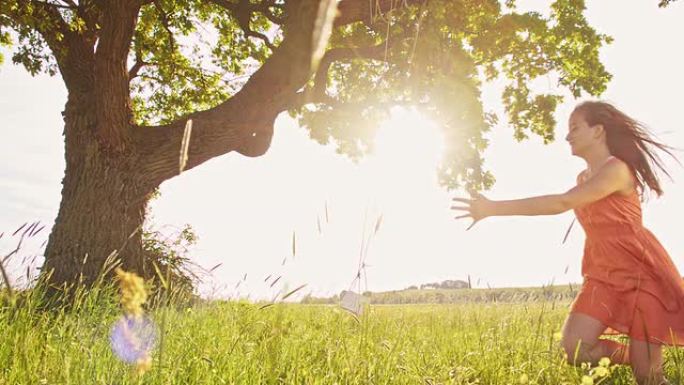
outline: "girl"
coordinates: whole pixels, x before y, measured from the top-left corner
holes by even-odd
[[[452,200],[465,204],[451,207],[466,213],[455,218],[471,217],[473,222],[468,229],[487,216],[522,215],[553,215],[573,209],[586,234],[582,265],[583,285],[573,304],[563,327],[561,344],[571,364],[590,362],[595,366],[602,357],[609,357],[612,362],[630,365],[639,385],[668,384],[663,375],[662,345],[684,346],[684,281],[667,253],[652,233],[642,226],[641,201],[647,188],[660,196],[662,192],[658,177],[654,173],[655,166],[667,174],[655,150],[661,150],[674,157],[667,146],[655,141],[643,126],[608,103],[591,101],[578,105],[570,115],[567,139],[574,154],[586,161],[588,167],[577,176],[577,186],[564,193],[508,201],[493,201],[475,193],[473,199],[457,198]],[[629,336],[628,346],[606,339],[599,339],[601,334],[623,333]]]

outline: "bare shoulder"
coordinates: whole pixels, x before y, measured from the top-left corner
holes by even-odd
[[[632,177],[632,172],[629,165],[619,158],[613,156],[602,166],[599,172],[607,175],[610,179],[618,180],[623,187],[619,192],[626,195],[629,194],[634,187],[634,181]]]
[[[566,207],[575,208],[600,200],[612,194],[626,194],[630,192],[630,170],[628,165],[619,159],[610,157],[612,158],[607,159],[599,166],[593,172],[589,169],[582,172],[578,176],[578,180],[582,181],[575,187],[563,194]]]
[[[624,177],[628,179],[631,175],[631,171],[628,164],[622,160],[616,157],[612,156],[611,158],[607,160],[605,164],[603,165],[599,171],[603,171],[608,172],[615,176]]]

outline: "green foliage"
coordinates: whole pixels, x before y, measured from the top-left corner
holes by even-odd
[[[554,112],[563,96],[549,93],[534,94],[529,85],[541,77],[553,77],[574,96],[602,94],[610,77],[599,60],[599,49],[611,39],[597,32],[586,22],[583,0],[557,0],[551,3],[551,15],[546,17],[534,12],[518,13],[513,0],[432,0],[412,5],[396,2],[393,9],[382,12],[371,3],[372,18],[339,27],[334,31],[328,49],[351,49],[353,53],[331,63],[325,82],[328,97],[290,111],[319,143],[333,143],[339,152],[357,159],[372,150],[374,133],[393,105],[414,105],[444,128],[446,143],[443,161],[438,170],[441,183],[448,188],[487,189],[494,183],[494,176],[483,167],[482,155],[488,144],[487,133],[498,118],[483,109],[480,91],[483,80],[504,79],[507,83],[502,98],[514,137],[521,141],[531,134],[540,136],[547,143],[554,140]],[[288,19],[286,1],[224,1],[224,7],[202,0],[159,0],[145,3],[140,9],[128,57],[129,68],[136,68],[130,82],[132,113],[137,124],[168,123],[195,111],[209,109],[230,98],[270,56],[285,34],[283,20]],[[69,44],[79,38],[93,45],[100,31],[101,4],[85,2],[76,9],[61,1],[62,6],[36,1],[10,0],[0,3],[0,44],[8,44],[7,31],[14,31],[18,43],[14,49],[13,62],[23,64],[32,75],[42,71],[54,74],[65,57]]]
[[[189,308],[159,308],[149,312],[163,339],[163,358],[159,347],[152,352],[153,363],[150,371],[142,377],[133,376],[131,366],[119,360],[112,352],[109,340],[110,329],[121,314],[117,307],[106,301],[84,300],[88,305],[75,310],[47,313],[36,312],[35,301],[13,308],[0,307],[0,363],[0,384],[166,384],[370,384],[520,384],[523,377],[531,384],[580,384],[583,375],[592,375],[591,368],[572,367],[565,362],[557,336],[567,312],[567,307],[542,301],[522,304],[487,304],[372,306],[357,320],[337,307],[326,306],[279,304],[260,311],[258,304],[217,301]],[[673,384],[679,384],[684,378],[684,356],[676,349],[666,349],[665,373]],[[625,385],[634,383],[629,366],[610,366],[609,379],[601,384]],[[166,325],[162,331],[162,319]]]
[[[181,229],[168,237],[159,231],[147,230],[143,231],[143,249],[146,265],[145,269],[153,278],[153,296],[157,296],[157,301],[167,299],[172,295],[179,299],[188,300],[196,298],[194,291],[201,278],[196,274],[200,267],[192,262],[188,256],[189,248],[197,242],[197,236],[190,225],[186,225]]]
[[[11,47],[12,43],[12,41],[9,32],[5,31],[2,31],[2,25],[0,22],[0,47]],[[1,51],[0,53],[0,64],[1,66],[4,62],[4,57]]]
[[[49,49],[46,39],[40,34],[43,30],[48,38],[57,39],[58,35],[56,31],[59,27],[49,19],[45,17],[45,11],[40,7],[35,7],[32,3],[16,0],[0,1],[0,46],[13,46],[15,50],[12,56],[13,63],[23,65],[30,74],[34,76],[39,73],[44,72],[55,76],[57,70],[55,57],[63,52],[53,52]],[[8,31],[13,31],[17,41],[17,45],[12,45],[11,36]]]
[[[237,19],[223,8],[205,1],[194,0],[181,2],[172,0],[159,0],[159,7],[152,3],[143,6],[137,23],[129,61],[142,60],[145,64],[131,83],[131,90],[134,114],[139,124],[167,123],[195,111],[208,109],[227,99],[239,89],[257,65],[262,64],[270,54],[268,47],[260,41],[247,38]],[[273,26],[265,17],[256,15],[249,24],[253,31],[265,34]]]
[[[483,110],[480,92],[481,81],[502,77],[510,81],[502,96],[515,137],[520,140],[528,137],[528,133],[539,135],[548,143],[554,139],[554,111],[563,98],[559,95],[545,94],[533,95],[529,87],[530,83],[541,76],[557,74],[560,85],[569,89],[575,97],[585,93],[598,96],[604,90],[610,76],[598,59],[598,48],[611,41],[607,36],[597,34],[583,16],[584,3],[577,0],[559,0],[552,4],[553,13],[548,19],[534,12],[522,13],[502,9],[499,1],[436,0],[419,7],[402,7],[382,15],[371,26],[359,23],[336,30],[331,40],[331,47],[362,47],[372,45],[383,45],[382,53],[371,60],[360,56],[332,64],[328,85],[329,93],[344,105],[336,108],[313,106],[300,110],[300,123],[309,129],[311,137],[322,143],[335,142],[342,152],[358,157],[370,148],[374,130],[390,106],[398,104],[418,104],[424,113],[442,125],[447,139],[443,163],[439,169],[441,183],[450,188],[463,187],[478,190],[490,187],[494,181],[493,176],[482,168],[482,154],[488,143],[485,136],[496,118]],[[506,2],[510,9],[514,2]]]

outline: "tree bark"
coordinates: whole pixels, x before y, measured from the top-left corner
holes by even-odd
[[[80,282],[88,286],[94,283],[103,269],[107,257],[115,251],[124,269],[149,277],[155,272],[145,270],[142,249],[141,229],[149,196],[162,182],[178,175],[181,140],[187,118],[193,119],[186,170],[195,167],[214,157],[233,151],[249,156],[258,156],[266,152],[270,145],[274,122],[279,113],[290,107],[299,90],[304,86],[314,70],[312,60],[313,36],[319,4],[335,0],[314,0],[292,3],[284,40],[267,61],[238,92],[225,102],[209,110],[198,112],[165,126],[139,127],[132,124],[128,90],[128,71],[125,66],[126,55],[139,6],[136,1],[122,1],[111,4],[110,17],[103,18],[102,37],[93,56],[92,51],[71,49],[59,65],[70,95],[65,110],[65,147],[66,167],[60,209],[47,245],[42,273],[50,274],[49,283],[58,286]]]
[[[138,170],[137,154],[106,151],[98,139],[94,129],[97,125],[95,99],[86,94],[70,93],[65,110],[65,143],[66,165],[60,209],[47,244],[43,274],[50,274],[50,283],[59,287],[66,283],[80,282],[88,286],[95,282],[107,257],[115,251],[124,269],[149,275],[144,268],[142,257],[141,227],[144,220],[146,204],[153,188]]]

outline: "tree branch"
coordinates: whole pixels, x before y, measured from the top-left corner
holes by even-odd
[[[148,64],[138,57],[137,56],[136,61],[129,71],[128,73],[128,77],[129,81],[133,79],[138,76],[138,73],[140,69],[144,66]]]
[[[339,47],[328,50],[323,57],[314,77],[313,86],[297,93],[291,100],[290,108],[298,108],[306,104],[313,103],[317,103],[326,104],[332,106],[338,106],[344,103],[328,95],[326,88],[329,68],[334,62],[361,58],[385,61],[388,50],[396,44],[401,42],[409,36],[409,30],[405,30],[404,32],[397,36],[392,37],[391,41],[388,39],[374,46],[360,47]]]
[[[660,0],[658,6],[662,8],[666,7],[671,3],[677,0]]]
[[[163,9],[159,1],[160,0],[152,0],[155,7],[159,13],[162,24],[169,36],[169,43],[171,52],[175,51],[175,41],[173,33],[170,28],[169,23],[168,15]]]
[[[96,131],[101,144],[105,147],[117,152],[125,149],[130,140],[127,131],[131,128],[132,115],[129,105],[130,98],[129,83],[127,64],[128,54],[140,7],[140,2],[136,0],[120,0],[102,3],[102,23],[99,42],[95,53],[94,80],[97,87],[96,98],[96,112],[98,119]]]
[[[64,38],[71,34],[67,24],[58,10],[49,3],[35,0],[27,2],[20,2],[18,7],[13,16],[18,21],[30,15],[36,18],[35,28],[45,40],[55,57],[59,65],[66,54],[67,50],[67,44]],[[22,10],[30,4],[37,12],[30,14],[23,14]],[[57,38],[58,34],[62,35],[63,39]]]
[[[306,82],[314,71],[312,58],[315,47],[312,37],[320,33],[319,29],[332,24],[332,17],[321,24],[317,17],[320,8],[327,9],[329,5],[334,6],[336,0],[302,0],[293,4],[288,2],[288,10],[287,33],[283,41],[261,68],[252,75],[239,92],[223,103],[211,109],[195,113],[164,126],[150,127],[138,127],[134,132],[139,154],[143,154],[141,167],[153,186],[178,174],[180,145],[187,119],[193,119],[193,128],[189,146],[186,171],[214,157],[233,151],[249,156],[258,156],[264,153],[270,145],[274,122],[279,113],[288,108],[289,100]]]
[[[268,3],[264,2],[257,4],[250,3],[249,0],[242,0],[238,3],[232,3],[227,0],[207,0],[210,2],[230,12],[237,21],[240,27],[247,37],[254,37],[262,40],[267,47],[273,52],[276,48],[264,34],[251,30],[250,21],[253,13],[259,12],[263,14],[272,22],[276,24],[282,24],[284,20],[273,15],[268,8],[271,6],[277,6],[272,1]]]
[[[345,104],[327,94],[326,87],[329,69],[333,62],[358,58],[364,58],[376,60],[384,60],[388,49],[395,44],[409,36],[409,30],[405,30],[400,36],[394,36],[390,45],[389,38],[378,45],[366,47],[353,47],[335,48],[328,50],[322,59],[315,76],[313,86],[297,93],[291,101],[290,108],[297,108],[310,103],[318,103],[333,106],[339,106]],[[364,16],[364,12],[368,12],[369,17],[380,12],[389,12],[394,7],[406,4],[418,4],[427,0],[400,0],[394,0],[394,5],[389,1],[375,1],[378,10],[374,11],[369,8],[367,2],[363,7],[360,1],[352,0],[344,0],[339,3],[339,13],[334,25],[338,26],[362,20]]]
[[[92,43],[84,36],[71,30],[64,18],[61,10],[52,3],[36,0],[18,0],[15,7],[6,7],[3,11],[13,22],[22,27],[37,32],[46,44],[58,65],[60,74],[66,86],[69,91],[82,92],[88,88],[92,88],[92,79],[89,75],[91,69],[88,64],[92,62]]]
[[[359,58],[364,58],[378,60],[383,60],[386,44],[387,43],[383,42],[377,45],[357,48],[353,47],[345,48],[335,48],[328,50],[322,59],[314,79],[314,84],[312,88],[298,93],[293,101],[293,106],[300,106],[312,102],[330,104],[335,104],[335,100],[327,94],[326,87],[329,69],[332,64],[337,61]]]
[[[379,14],[383,14],[393,9],[401,8],[401,6],[419,4],[426,2],[427,0],[343,0],[339,2],[338,8],[340,14],[333,25],[337,27],[360,21],[364,21],[368,25],[372,24],[375,16]]]
[[[244,32],[247,37],[254,37],[259,39],[263,41],[266,46],[272,51],[273,51],[277,48],[270,41],[267,36],[255,31],[253,31],[250,29],[243,29]]]

